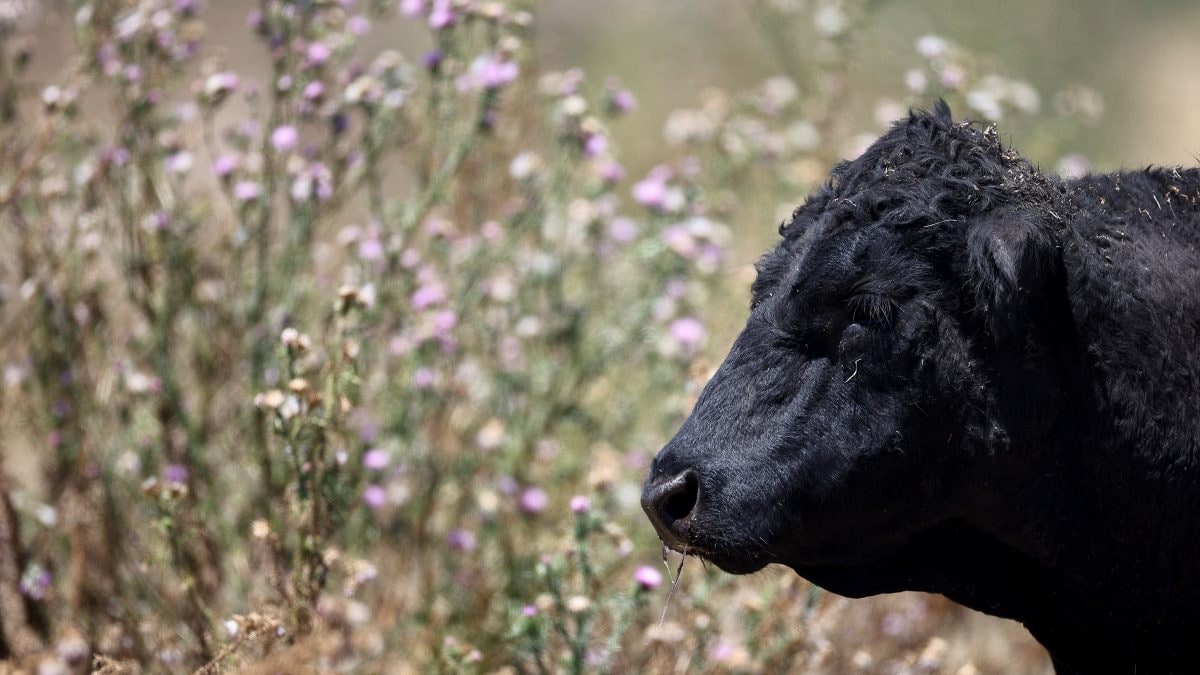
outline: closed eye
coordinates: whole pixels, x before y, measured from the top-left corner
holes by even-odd
[[[890,326],[899,304],[891,297],[877,293],[861,292],[852,296],[847,302],[847,311],[851,321],[878,328]]]

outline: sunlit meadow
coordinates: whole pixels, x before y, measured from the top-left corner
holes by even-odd
[[[854,603],[825,593],[782,569],[741,579],[663,554],[637,503],[649,459],[681,422],[724,345],[709,345],[712,322],[737,323],[744,313],[748,260],[732,256],[730,224],[755,219],[766,229],[793,208],[839,159],[856,155],[890,121],[940,96],[977,120],[1023,119],[1048,145],[1101,114],[1097,95],[1078,86],[1045,95],[948,39],[927,35],[914,46],[905,78],[880,94],[875,128],[851,129],[842,115],[873,0],[747,0],[746,5],[779,72],[747,92],[704,91],[694,106],[661,119],[662,136],[643,140],[661,163],[643,175],[628,175],[610,130],[638,111],[638,94],[604,73],[549,72],[538,63],[535,3],[464,0],[260,0],[246,3],[241,40],[256,45],[268,74],[206,51],[205,3],[200,0],[78,0],[50,3],[73,19],[73,46],[50,81],[28,74],[40,46],[25,30],[33,2],[0,0],[0,449],[7,472],[0,483],[0,672],[74,673],[363,672],[980,672],[1015,663],[1046,667],[1029,640],[987,649],[960,636],[966,614],[940,598],[914,594]],[[426,53],[370,52],[360,40],[393,14],[430,32]],[[1055,146],[1064,173],[1086,171],[1087,160]]]

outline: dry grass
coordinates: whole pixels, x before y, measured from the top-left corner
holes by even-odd
[[[250,672],[999,672],[1047,670],[1041,651],[1018,628],[979,617],[937,598],[910,594],[853,602],[824,593],[783,569],[739,579],[691,565],[663,616],[666,588],[638,568],[660,569],[656,542],[636,503],[647,460],[680,422],[712,366],[704,318],[740,301],[745,284],[724,223],[762,220],[822,179],[831,163],[865,141],[839,114],[862,26],[871,20],[873,3],[850,1],[800,9],[772,1],[747,5],[787,73],[745,93],[706,92],[696,108],[671,115],[658,170],[626,179],[610,130],[636,106],[618,82],[540,69],[530,2],[400,3],[438,48],[411,64],[396,52],[366,53],[358,38],[394,4],[260,1],[244,37],[271,67],[261,81],[204,49],[205,16],[186,0],[100,0],[73,3],[74,52],[51,82],[29,76],[33,27],[0,14],[0,350],[4,365],[0,501],[0,672],[201,673]],[[980,96],[1009,113],[1026,106],[1014,81],[989,79],[966,49],[944,44],[913,62],[928,84],[918,95]]]

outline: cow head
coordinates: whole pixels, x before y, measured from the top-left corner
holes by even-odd
[[[644,487],[643,505],[666,545],[705,557],[727,571],[746,574],[776,561],[807,572],[876,564],[927,531],[979,509],[988,489],[971,478],[1003,471],[1007,448],[1044,432],[1056,413],[1053,355],[1037,346],[1050,282],[1058,273],[1057,185],[999,143],[993,131],[953,121],[943,103],[932,113],[918,113],[898,123],[859,158],[837,166],[830,179],[781,228],[782,242],[758,262],[747,323],[680,430],[656,458]]]

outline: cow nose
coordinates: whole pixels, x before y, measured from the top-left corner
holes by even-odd
[[[691,468],[671,478],[651,483],[644,488],[641,502],[642,506],[664,542],[674,548],[679,548],[686,544],[693,517],[698,508],[700,499],[700,484],[699,475]]]

